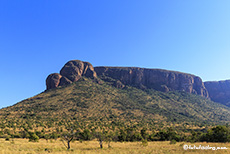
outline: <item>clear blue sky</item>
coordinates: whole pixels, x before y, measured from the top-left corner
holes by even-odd
[[[213,0],[113,0],[69,0],[65,1],[61,0],[0,0],[0,83],[0,108],[14,104],[22,100],[35,95],[45,90],[45,79],[51,73],[58,72],[66,62],[73,59],[77,59],[90,62],[95,66],[132,66],[173,70],[194,74],[200,76],[204,81],[221,80],[230,79],[230,0],[224,0],[219,1]]]

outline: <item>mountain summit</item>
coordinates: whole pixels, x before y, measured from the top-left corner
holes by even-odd
[[[97,76],[92,65],[88,62],[83,62],[79,60],[74,60],[67,62],[63,67],[60,72],[60,74],[58,73],[54,73],[49,75],[46,80],[46,84],[47,90],[50,89],[55,88],[59,86],[67,85],[77,81],[83,76],[94,78],[98,77]]]

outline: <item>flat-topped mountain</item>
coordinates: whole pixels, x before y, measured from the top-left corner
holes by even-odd
[[[18,125],[31,121],[36,125],[43,125],[44,123],[49,127],[58,127],[66,120],[77,119],[83,121],[96,122],[94,121],[107,122],[141,123],[145,126],[147,122],[152,125],[158,124],[159,128],[163,124],[171,123],[186,124],[184,123],[222,124],[229,123],[230,119],[230,108],[221,104],[211,101],[208,97],[208,93],[201,79],[194,75],[179,72],[157,69],[151,69],[132,67],[93,67],[90,63],[77,60],[73,60],[66,63],[59,73],[54,73],[48,76],[46,80],[47,90],[33,97],[24,100],[12,106],[0,110],[0,121],[4,122],[16,120]]]
[[[51,74],[47,77],[46,82],[47,90],[60,86],[69,84],[77,81],[84,76],[89,77],[95,79],[98,77],[103,80],[115,79],[114,86],[121,88],[127,85],[136,87],[142,89],[152,89],[165,92],[178,90],[180,91],[184,91],[189,93],[196,94],[206,97],[208,97],[208,93],[200,77],[194,75],[173,71],[164,70],[158,69],[151,69],[132,67],[94,67],[88,62],[84,62],[77,60],[74,60],[67,62],[61,70],[60,74],[56,73]]]

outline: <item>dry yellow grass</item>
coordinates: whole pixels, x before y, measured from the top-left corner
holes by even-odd
[[[80,143],[78,141],[71,143],[71,150],[67,151],[63,144],[60,140],[49,142],[45,140],[39,140],[39,142],[30,142],[26,139],[15,139],[14,142],[10,141],[5,141],[4,139],[0,139],[0,154],[45,154],[49,153],[60,154],[182,154],[186,153],[198,154],[202,153],[207,154],[217,154],[230,153],[230,143],[193,143],[195,144],[189,143],[181,143],[171,144],[167,141],[161,142],[149,142],[147,147],[143,147],[140,142],[126,142],[122,143],[118,142],[117,143],[113,142],[111,144],[112,148],[108,148],[106,143],[104,144],[104,148],[100,149],[97,141],[89,141]],[[225,147],[229,149],[225,150],[184,150],[183,147],[184,144],[191,145],[196,145],[197,147],[200,145],[214,147]]]

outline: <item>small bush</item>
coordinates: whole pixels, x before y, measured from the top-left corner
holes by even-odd
[[[171,139],[170,144],[176,144],[176,140],[172,140]]]
[[[141,145],[145,147],[148,146],[148,142],[147,139],[142,139],[142,141]]]
[[[7,136],[5,139],[5,141],[9,141],[10,140],[10,136]]]
[[[39,137],[34,133],[31,133],[29,138],[29,142],[38,142],[39,141]]]

